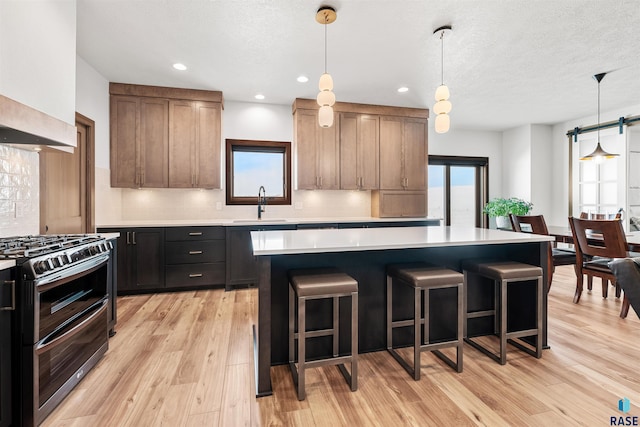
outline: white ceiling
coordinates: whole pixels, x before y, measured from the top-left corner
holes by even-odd
[[[77,44],[78,54],[110,81],[222,91],[226,100],[292,105],[294,98],[316,98],[318,78],[323,71],[324,27],[315,21],[316,9],[325,4],[337,9],[337,21],[328,26],[328,71],[333,77],[337,101],[432,108],[434,91],[441,81],[441,44],[433,29],[448,23],[454,28],[444,39],[444,80],[451,90],[451,129],[503,130],[529,123],[552,124],[597,113],[597,86],[593,74],[609,72],[601,84],[601,112],[640,104],[640,8],[635,0],[325,0],[119,0],[77,0]],[[176,61],[188,65],[188,71],[180,72],[171,67]],[[304,85],[295,80],[302,73],[310,78]],[[407,85],[411,91],[400,95],[395,89]],[[265,101],[256,101],[253,96],[259,92],[265,95]]]

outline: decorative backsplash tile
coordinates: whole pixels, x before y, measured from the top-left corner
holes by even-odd
[[[39,228],[39,155],[35,152],[23,150],[0,144],[0,237],[33,234],[38,234]]]

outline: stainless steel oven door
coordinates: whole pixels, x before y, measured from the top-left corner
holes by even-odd
[[[40,423],[50,413],[97,362],[108,349],[107,312],[108,312],[107,299],[104,298],[88,308],[84,314],[39,342],[34,348],[33,368],[34,376],[34,409],[37,405],[36,425]]]
[[[34,336],[33,343],[37,343],[73,321],[90,307],[107,296],[108,253],[77,264],[56,274],[39,279],[34,282],[36,295],[34,310]]]

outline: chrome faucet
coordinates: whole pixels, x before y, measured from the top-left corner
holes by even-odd
[[[258,194],[258,219],[262,219],[262,213],[265,212],[266,202],[266,191],[264,187],[265,186],[260,186]]]

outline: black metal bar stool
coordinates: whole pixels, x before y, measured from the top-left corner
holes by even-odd
[[[506,364],[506,347],[507,341],[525,352],[538,358],[542,357],[543,306],[542,302],[544,285],[542,268],[528,264],[512,261],[477,261],[469,260],[463,262],[463,269],[465,277],[465,282],[469,287],[468,274],[471,273],[494,280],[494,309],[468,312],[467,302],[465,298],[465,340],[475,348],[494,359],[502,365]],[[507,304],[507,294],[509,285],[513,286],[519,283],[536,280],[536,328],[508,331]],[[466,328],[468,319],[484,317],[494,316],[494,332],[500,340],[499,354],[497,355],[485,347],[468,337]],[[525,337],[535,337],[534,350],[513,339]]]
[[[304,400],[306,395],[305,390],[305,369],[326,365],[337,365],[353,391],[357,390],[358,329],[358,282],[350,276],[336,269],[330,268],[316,269],[295,270],[289,271],[289,361],[294,383],[297,388],[298,400]],[[306,331],[306,300],[318,299],[333,298],[333,323],[331,329]],[[339,356],[339,297],[351,297],[351,355]],[[306,338],[332,336],[333,340],[333,357],[310,361],[306,361]],[[298,338],[298,364],[296,369],[295,356],[295,342]],[[351,363],[351,373],[347,372],[344,363]],[[296,305],[297,307],[297,328],[299,332],[295,332],[296,320]]]
[[[458,372],[462,372],[463,366],[463,335],[464,313],[464,275],[452,270],[420,263],[387,265],[387,322],[386,326],[387,336],[387,350],[405,369],[416,380],[420,380],[420,358],[421,352],[430,351]],[[429,305],[429,295],[431,290],[448,288],[457,287],[457,335],[455,339],[446,341],[431,343],[429,335],[429,324],[430,320]],[[413,288],[414,292],[414,309],[413,318],[406,320],[393,320],[393,312],[392,289],[394,280]],[[413,367],[397,353],[393,346],[393,329],[412,325],[414,329],[414,356]],[[454,362],[438,350],[450,347],[456,347],[456,362]],[[419,329],[422,324],[422,337]],[[425,312],[422,318],[422,308]]]

